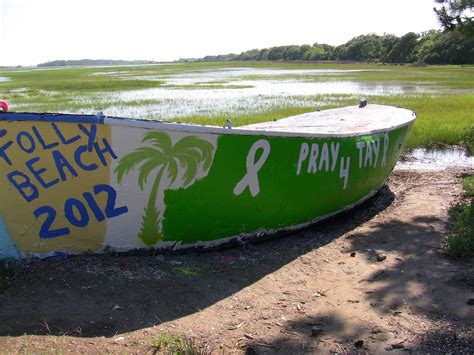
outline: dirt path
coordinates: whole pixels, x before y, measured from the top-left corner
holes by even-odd
[[[466,303],[474,294],[474,260],[458,262],[444,258],[440,249],[441,240],[446,233],[449,209],[459,200],[462,189],[458,182],[461,171],[450,170],[438,172],[400,171],[394,173],[388,185],[374,198],[356,210],[293,235],[227,250],[179,255],[115,256],[81,256],[63,260],[53,259],[25,264],[11,280],[0,285],[0,350],[10,352],[56,351],[69,352],[153,352],[150,342],[162,333],[180,334],[195,340],[196,345],[206,351],[261,353],[339,352],[365,350],[375,353],[411,350],[474,351],[474,308]]]

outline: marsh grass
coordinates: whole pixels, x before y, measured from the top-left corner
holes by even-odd
[[[259,95],[253,100],[234,98],[233,105],[228,100],[219,100],[209,97],[207,102],[193,100],[194,95],[209,90],[210,94],[230,90],[245,95],[246,89],[252,89],[251,80],[274,82],[292,81],[302,83],[353,82],[365,85],[399,87],[402,93],[390,93],[366,95],[370,102],[404,107],[417,112],[417,119],[407,144],[408,148],[435,146],[440,143],[450,145],[462,145],[473,151],[474,131],[474,66],[433,66],[423,67],[368,64],[246,62],[203,63],[176,63],[152,66],[133,66],[77,68],[54,68],[46,70],[20,69],[0,69],[0,76],[9,78],[0,82],[0,98],[9,100],[12,109],[18,111],[47,112],[92,113],[110,110],[115,116],[126,115],[137,118],[160,119],[221,126],[226,118],[231,118],[234,126],[238,126],[277,119],[310,111],[356,104],[361,94],[308,95],[304,97],[279,95],[272,98]],[[165,99],[158,96],[124,99],[122,94],[145,92],[149,89],[167,90],[168,95],[175,90],[189,92],[189,97],[181,93],[182,99]],[[299,72],[275,75],[267,74],[233,75],[225,76],[226,70],[237,68],[299,70]],[[307,69],[335,69],[343,72],[327,73],[303,72]],[[164,116],[159,112],[165,105],[167,110]],[[179,83],[183,78],[189,82]]]
[[[447,94],[438,96],[428,95],[411,96],[375,97],[370,102],[396,106],[407,108],[416,112],[417,117],[406,145],[407,148],[426,147],[430,148],[440,143],[451,145],[458,145],[467,147],[473,144],[468,137],[468,133],[474,126],[474,94],[462,94],[454,95]]]
[[[472,175],[463,179],[463,184],[466,194],[466,196],[470,198],[474,198],[474,175]]]
[[[166,354],[181,355],[198,355],[203,353],[197,349],[194,344],[193,341],[187,338],[169,334],[162,334],[156,339],[152,339],[150,342],[150,346],[160,353]]]
[[[237,127],[255,123],[264,122],[309,112],[314,111],[317,107],[302,107],[298,108],[292,107],[283,107],[281,108],[275,108],[273,111],[256,114],[241,115],[237,116],[229,115],[224,114],[212,117],[208,116],[191,116],[179,118],[178,122],[193,123],[204,125],[223,126],[227,119],[230,118],[232,122],[232,127]]]
[[[466,148],[468,156],[469,155],[474,155],[474,125],[471,125],[465,129],[462,142],[463,143],[462,145]]]
[[[453,258],[462,258],[474,256],[474,174],[463,179],[463,183],[465,191],[465,196],[468,202],[461,203],[455,206],[451,211],[451,216],[453,223],[451,232],[447,237],[445,241],[445,248],[448,255]]]

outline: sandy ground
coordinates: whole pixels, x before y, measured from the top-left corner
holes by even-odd
[[[193,339],[195,346],[207,353],[299,353],[367,351],[373,353],[412,351],[474,351],[474,307],[467,302],[474,297],[474,260],[456,261],[445,258],[440,247],[449,226],[448,210],[461,199],[462,189],[458,182],[463,170],[440,171],[395,171],[385,189],[361,207],[295,234],[225,250],[175,255],[105,256],[84,256],[30,262],[22,266],[12,279],[0,282],[0,352],[74,352],[153,353],[152,341],[162,333],[178,334]]]

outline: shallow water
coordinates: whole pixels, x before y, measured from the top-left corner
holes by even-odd
[[[10,79],[7,77],[0,77],[0,83],[2,81],[6,81]]]
[[[195,81],[200,81],[210,79],[235,78],[253,76],[266,76],[271,77],[288,75],[286,76],[321,75],[329,75],[350,73],[374,71],[375,70],[351,70],[329,69],[272,69],[250,68],[228,68],[224,69],[220,69],[203,71],[188,72],[172,75],[177,81],[186,78]]]
[[[468,157],[464,149],[448,149],[438,150],[416,149],[399,161],[396,166],[396,170],[442,170],[447,168],[456,167],[467,168],[474,169],[474,156]]]
[[[129,71],[105,71],[103,72],[97,72],[89,74],[90,76],[103,75],[115,75],[128,74],[131,72]]]
[[[103,102],[120,102],[120,106],[116,105],[104,109],[105,115],[124,115],[139,118],[151,118],[165,120],[188,116],[215,116],[228,115],[235,116],[266,112],[276,108],[287,107],[313,107],[330,104],[341,97],[351,99],[356,103],[362,97],[386,95],[416,94],[430,92],[427,87],[364,83],[344,80],[312,81],[292,79],[250,80],[239,76],[245,73],[258,71],[254,69],[248,70],[234,70],[240,74],[238,76],[233,70],[192,73],[168,76],[156,76],[152,79],[165,81],[165,85],[174,85],[180,87],[160,87],[149,89],[126,91],[103,95]],[[218,84],[220,88],[209,88],[204,85]],[[229,73],[234,73],[234,79],[224,75]],[[268,72],[271,70],[257,70],[261,72]],[[320,95],[328,95],[323,100]],[[337,72],[333,70],[324,72]],[[142,106],[139,101],[144,101]],[[280,70],[285,73],[289,71]],[[339,95],[334,97],[329,95]]]
[[[377,69],[366,69],[368,70],[360,69],[345,70],[341,69],[284,69],[250,68],[231,68],[229,69],[216,70],[213,72],[220,72],[225,75],[232,74],[237,76],[252,75],[268,75],[272,76],[277,75],[297,75],[320,74],[333,74],[337,73],[339,74],[355,72],[361,72],[374,71]]]
[[[135,74],[124,71],[104,71],[94,75],[115,75],[121,79],[159,80],[162,85],[152,89],[134,90],[103,94],[101,101],[112,103],[101,110],[107,115],[130,116],[136,118],[142,118],[166,120],[178,119],[187,116],[205,116],[212,117],[226,115],[233,117],[263,113],[286,107],[315,107],[331,104],[337,104],[346,99],[353,100],[354,104],[364,97],[381,96],[429,94],[447,90],[427,83],[420,85],[416,83],[386,83],[349,80],[340,75],[353,73],[355,79],[359,73],[378,71],[385,69],[357,70],[315,69],[280,69],[240,68],[232,68],[190,71],[178,73],[155,72]]]

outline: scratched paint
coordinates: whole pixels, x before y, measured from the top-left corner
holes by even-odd
[[[107,125],[88,116],[55,116],[41,115],[30,121],[30,116],[19,114],[5,114],[0,117],[0,210],[0,258],[63,253],[102,252],[106,247],[121,251],[147,247],[174,247],[217,243],[230,237],[248,236],[306,224],[355,204],[383,186],[385,180],[395,165],[412,123],[373,134],[349,137],[286,137],[282,135],[265,135],[261,133],[236,134],[228,130],[205,130],[185,125],[171,126],[156,124],[148,125],[134,121],[109,120]]]

